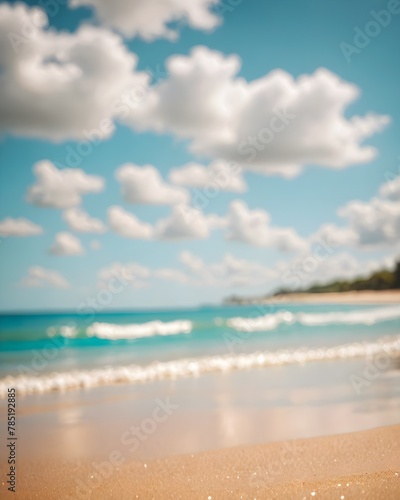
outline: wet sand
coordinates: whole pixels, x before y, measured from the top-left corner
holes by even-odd
[[[189,455],[171,457],[143,462],[136,461],[119,464],[117,455],[99,461],[67,463],[59,463],[55,461],[20,463],[18,467],[18,488],[14,498],[60,498],[179,499],[272,499],[276,498],[301,499],[398,499],[400,494],[400,425],[347,434],[224,449]]]

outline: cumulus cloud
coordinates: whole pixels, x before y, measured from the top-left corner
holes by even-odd
[[[400,242],[400,203],[389,200],[378,198],[374,198],[368,202],[352,201],[338,211],[339,215],[347,220],[350,229],[356,234],[357,244],[361,246],[388,245]]]
[[[327,241],[333,246],[354,246],[362,248],[367,248],[396,245],[400,240],[400,176],[384,184],[378,189],[378,195],[365,202],[358,200],[354,200],[339,208],[337,214],[346,221],[346,226],[338,226],[334,224],[325,224],[318,230],[316,234],[311,236],[311,241],[321,237]]]
[[[395,201],[400,201],[400,175],[382,185],[379,191],[379,195],[382,197]]]
[[[277,271],[257,263],[237,258],[230,254],[225,254],[220,262],[206,263],[199,257],[188,251],[183,251],[179,257],[182,267],[180,270],[172,269],[162,269],[163,278],[182,283],[191,283],[196,285],[219,286],[228,287],[253,286],[266,283],[277,277]]]
[[[211,226],[210,219],[199,210],[186,205],[179,205],[172,208],[171,214],[167,217],[158,221],[155,228],[155,234],[158,239],[172,240],[181,239],[204,239],[209,237]]]
[[[192,152],[218,159],[238,162],[247,168],[267,174],[296,175],[307,163],[332,168],[342,168],[355,164],[368,162],[375,157],[376,151],[372,146],[363,146],[363,141],[385,127],[390,122],[389,117],[369,113],[364,116],[346,116],[348,107],[356,100],[360,92],[358,87],[342,80],[335,74],[322,67],[310,75],[302,75],[295,79],[286,71],[278,69],[256,80],[248,81],[238,75],[241,65],[239,57],[235,55],[226,56],[219,52],[201,46],[194,48],[188,56],[174,55],[167,60],[168,77],[149,91],[145,105],[146,111],[128,118],[127,122],[139,129],[148,129],[166,133],[172,132],[180,138],[189,140]]]
[[[59,256],[63,256],[80,255],[84,254],[84,250],[81,244],[80,240],[73,235],[67,232],[61,232],[56,234],[55,240],[52,246],[49,251],[52,255]]]
[[[102,28],[84,25],[73,33],[47,30],[48,20],[44,11],[38,8],[30,8],[21,3],[13,5],[3,3],[0,8],[0,52],[0,131],[8,131],[14,134],[56,140],[77,139],[87,139],[96,129],[104,140],[114,132],[114,119],[128,110],[120,106],[124,95],[137,89],[142,93],[147,88],[149,75],[136,72],[137,57],[126,48],[119,36]]]
[[[71,208],[63,212],[63,218],[68,224],[71,229],[78,232],[87,233],[103,233],[106,231],[106,227],[101,220],[92,217],[88,214],[81,208]]]
[[[20,218],[14,219],[9,217],[0,222],[0,236],[16,236],[21,237],[37,235],[43,233],[43,228],[40,226],[25,218]]]
[[[104,179],[98,176],[90,175],[86,174],[83,170],[77,168],[58,170],[50,161],[44,160],[34,164],[34,173],[36,177],[36,183],[28,189],[26,200],[37,206],[61,209],[65,209],[77,206],[81,203],[82,196],[89,193],[100,193],[104,188]]]
[[[250,210],[243,201],[236,200],[231,203],[226,217],[213,214],[206,214],[200,210],[189,205],[181,204],[173,206],[169,215],[160,219],[153,225],[141,221],[132,214],[119,207],[110,207],[108,214],[109,225],[113,231],[124,237],[146,239],[153,238],[157,240],[173,240],[206,239],[210,237],[212,230],[221,229],[226,239],[237,241],[251,245],[275,249],[281,251],[289,251],[300,252],[308,248],[308,242],[298,235],[294,229],[271,226],[269,214],[262,209]]]
[[[111,2],[107,0],[69,0],[71,7],[84,6],[93,7],[99,19],[103,24],[119,31],[128,38],[137,36],[147,41],[152,41],[158,38],[166,38],[170,40],[176,40],[178,36],[178,29],[172,28],[170,23],[188,24],[191,28],[206,31],[213,30],[219,23],[221,19],[213,12],[212,7],[218,4],[219,0],[163,0],[118,0]]]
[[[155,278],[186,284],[205,286],[239,287],[244,286],[253,286],[266,283],[278,276],[277,271],[257,263],[243,259],[239,259],[228,253],[224,255],[220,262],[207,263],[201,258],[188,251],[183,251],[179,256],[179,260],[181,265],[181,269],[171,268],[156,269],[150,273]]]
[[[157,205],[162,204],[170,205],[188,202],[190,197],[188,191],[182,188],[170,185],[163,180],[159,172],[154,166],[150,165],[139,166],[134,164],[125,164],[116,170],[116,179],[120,182],[122,195],[126,202],[136,204],[153,204]]]
[[[216,192],[223,191],[228,191],[241,193],[247,190],[247,186],[242,175],[242,170],[239,165],[217,160],[206,166],[193,162],[188,163],[179,168],[172,169],[170,173],[169,178],[174,184],[197,188],[201,188],[213,190]]]
[[[283,251],[300,251],[307,248],[307,244],[304,239],[299,236],[294,229],[275,227],[270,225],[270,215],[262,209],[250,210],[244,202],[240,200],[235,200],[230,205],[227,217],[227,239],[241,242],[257,246],[273,248]]]
[[[150,285],[155,280],[164,280],[186,285],[232,288],[263,286],[266,292],[283,287],[287,289],[297,290],[318,283],[324,283],[338,279],[351,279],[364,276],[383,267],[388,268],[393,267],[395,260],[392,256],[377,259],[361,260],[348,252],[332,253],[320,253],[306,252],[288,261],[276,263],[270,266],[266,266],[260,263],[238,258],[227,252],[220,261],[206,262],[200,257],[188,251],[182,251],[179,256],[180,267],[151,269],[135,262],[125,263],[114,263],[98,272],[99,286],[108,288],[114,293],[119,293],[127,286],[141,287]]]
[[[361,260],[348,252],[309,252],[295,258],[288,262],[280,262],[274,266],[278,273],[277,285],[286,289],[297,290],[307,287],[314,284],[324,284],[334,280],[349,279],[366,276],[379,269],[392,267],[394,263],[394,257],[385,257],[382,259],[377,259]]]
[[[325,242],[329,247],[333,249],[338,247],[343,246],[355,245],[358,241],[357,234],[354,228],[346,227],[340,227],[334,224],[327,223],[323,224],[315,234],[311,235],[310,240],[311,243],[317,242],[321,240]]]
[[[151,239],[153,236],[153,227],[149,224],[141,221],[133,214],[124,210],[122,207],[117,206],[113,206],[108,209],[108,222],[111,229],[116,233],[123,237],[135,239]]]
[[[15,134],[58,140],[86,140],[93,135],[104,140],[112,135],[116,120],[138,130],[172,134],[187,141],[192,152],[214,159],[237,162],[247,168],[266,174],[295,175],[306,165],[312,164],[332,168],[344,168],[350,165],[368,162],[376,156],[376,149],[362,143],[389,123],[389,117],[368,113],[363,116],[348,116],[348,108],[358,97],[360,90],[326,69],[320,68],[310,75],[302,75],[295,79],[287,72],[277,69],[256,80],[248,81],[238,75],[242,63],[237,55],[228,55],[203,47],[195,47],[188,56],[174,55],[167,60],[167,76],[161,83],[151,86],[149,74],[137,71],[137,56],[127,49],[118,35],[103,28],[83,25],[75,33],[61,32],[46,29],[48,21],[44,11],[21,4],[1,4],[0,9],[0,31],[7,34],[0,41],[0,130]],[[169,10],[166,5],[199,12],[199,5],[208,5],[200,0],[189,2],[174,1],[157,8]],[[150,9],[152,21],[156,19],[151,6],[155,0],[142,0],[139,11]],[[111,12],[126,8],[125,3],[106,2]],[[25,37],[26,27],[31,28],[29,37]],[[131,8],[135,10],[139,5],[130,2]],[[124,20],[130,19],[123,13]]]
[[[180,270],[169,268],[162,268],[154,271],[153,274],[155,278],[182,283],[186,283],[190,280],[189,279],[186,273]]]
[[[62,275],[57,271],[48,269],[38,266],[34,266],[29,268],[27,275],[22,280],[21,285],[25,287],[44,287],[65,288],[70,287],[68,283]]]
[[[134,262],[123,264],[119,262],[114,262],[109,266],[102,268],[98,273],[99,287],[108,288],[113,291],[115,290],[115,286],[117,283],[119,291],[122,291],[121,287],[133,286],[134,287],[142,287],[147,285],[147,281],[151,274],[149,269],[139,264]]]
[[[121,206],[111,206],[108,211],[108,222],[111,229],[116,233],[123,237],[135,239],[149,239],[168,240],[191,239],[204,239],[209,237],[211,229],[221,226],[224,219],[214,215],[205,215],[201,211],[186,205],[175,205],[168,216],[157,221],[154,226],[148,223],[142,222],[133,214],[124,210]]]

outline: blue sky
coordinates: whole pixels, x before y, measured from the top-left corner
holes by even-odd
[[[334,84],[321,89],[312,79],[310,95],[300,94],[297,107],[309,129],[302,139],[282,134],[283,147],[276,152],[278,165],[282,151],[289,150],[291,161],[298,155],[303,170],[292,178],[269,170],[272,164],[266,152],[259,172],[243,164],[243,178],[248,187],[245,192],[221,192],[207,203],[202,216],[219,215],[221,229],[208,228],[207,235],[160,236],[156,221],[168,217],[174,205],[130,202],[123,199],[115,171],[124,164],[153,165],[168,184],[171,170],[193,161],[204,166],[215,160],[223,160],[223,140],[209,139],[205,147],[203,139],[207,131],[196,125],[202,113],[201,93],[196,109],[197,81],[188,91],[192,96],[189,107],[177,92],[171,105],[176,115],[188,107],[195,132],[185,136],[187,124],[170,125],[167,114],[161,106],[155,119],[146,108],[146,118],[134,116],[129,124],[115,121],[115,131],[110,137],[91,147],[91,151],[76,168],[91,176],[104,178],[104,190],[83,195],[81,203],[72,207],[43,206],[43,201],[29,202],[26,198],[28,190],[36,181],[32,166],[46,159],[59,169],[66,167],[66,152],[76,149],[82,138],[72,137],[55,111],[45,120],[50,132],[36,133],[35,126],[23,128],[30,105],[43,121],[45,100],[25,106],[16,118],[5,108],[0,147],[0,221],[24,217],[41,228],[40,234],[15,235],[16,229],[3,226],[3,236],[0,241],[1,269],[0,301],[2,310],[74,309],[107,286],[115,263],[126,266],[133,262],[141,266],[139,286],[129,285],[106,301],[104,308],[175,307],[217,302],[231,293],[250,295],[269,291],[285,283],[282,277],[296,259],[303,263],[312,254],[316,237],[326,223],[339,228],[340,242],[331,256],[318,265],[302,284],[331,278],[336,274],[350,277],[390,263],[396,256],[400,226],[398,181],[392,179],[400,170],[398,143],[400,65],[394,49],[400,43],[400,14],[392,14],[387,26],[379,28],[380,33],[348,61],[339,45],[344,42],[353,45],[356,26],[365,31],[366,24],[374,20],[371,10],[388,10],[388,1],[276,1],[244,0],[231,9],[227,0],[218,25],[208,29],[188,26],[183,15],[177,24],[178,38],[173,41],[151,34],[152,40],[143,40],[139,34],[127,34],[118,22],[107,21],[93,8],[72,9],[62,5],[48,21],[58,35],[66,29],[73,37],[84,23],[118,37],[128,51],[138,56],[137,72],[152,72],[161,75],[155,86],[156,92],[172,79],[165,65],[167,58],[182,55],[193,61],[192,47],[205,46],[210,54],[217,51],[225,57],[235,53],[242,63],[237,78],[246,80],[250,96],[250,83],[279,68],[296,78],[300,75],[313,75],[318,68],[327,68],[334,76],[359,88],[360,95],[343,108],[343,118],[349,120],[355,115],[390,116],[387,123],[364,140],[353,139],[357,145],[369,144],[378,150],[375,157],[359,163],[341,155],[334,132],[319,161],[314,160],[318,139],[308,150],[306,144],[326,126],[335,131],[338,125],[328,123],[330,116],[319,109],[314,114],[313,107],[325,107],[341,97]],[[108,208],[117,205],[154,229],[152,238],[124,237],[108,220]],[[68,226],[62,215],[66,210],[78,207],[107,226],[105,232],[97,234],[77,231]],[[240,224],[244,216],[239,210],[227,219],[230,203],[241,199],[250,211],[261,210],[269,214],[270,222],[251,235]],[[59,232],[67,232],[79,241],[81,252],[63,248],[50,253]],[[279,232],[269,227],[288,229],[296,234],[296,243],[286,252]],[[14,78],[9,65],[0,58],[2,89]],[[2,23],[0,55],[8,50],[10,28]],[[1,2],[1,7],[10,6],[8,22],[20,22],[13,2]],[[226,253],[241,262],[239,272],[223,261]],[[77,130],[85,130],[87,116],[73,116]],[[184,273],[171,278],[161,278],[156,272],[167,269]],[[192,255],[189,267],[182,264],[182,251]],[[101,64],[94,58],[80,69],[89,73],[91,64]],[[65,283],[47,277],[47,271],[55,272]],[[195,154],[190,145],[194,141],[203,141]],[[187,184],[178,188],[194,194],[193,188]],[[197,258],[202,260],[201,270],[194,272]],[[39,275],[29,270],[38,267],[46,272]],[[163,123],[163,131],[157,131],[156,119]],[[267,124],[272,110],[264,109]],[[50,130],[61,131],[56,141]],[[385,191],[382,187],[388,180],[393,182]],[[340,207],[347,213],[341,217],[337,214]],[[22,83],[20,102],[25,98]],[[262,120],[262,106],[256,119]],[[17,63],[19,55],[10,51]],[[95,7],[103,2],[92,0]],[[31,7],[41,3],[27,2]],[[149,115],[149,125],[143,125]]]

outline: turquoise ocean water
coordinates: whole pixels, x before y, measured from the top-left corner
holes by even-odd
[[[280,304],[276,305],[229,307],[207,307],[189,310],[145,311],[84,314],[69,313],[39,314],[4,314],[0,316],[0,394],[3,398],[7,387],[14,386],[23,394],[50,392],[82,387],[110,386],[119,383],[129,384],[146,383],[156,380],[186,378],[212,372],[217,373],[275,366],[339,360],[367,358],[387,353],[394,357],[400,352],[400,305],[328,305]]]

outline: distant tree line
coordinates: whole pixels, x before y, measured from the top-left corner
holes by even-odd
[[[357,278],[353,280],[338,280],[322,285],[313,285],[307,288],[302,289],[290,290],[282,288],[273,294],[277,295],[295,293],[317,293],[342,292],[368,290],[387,290],[400,289],[400,260],[396,265],[393,271],[387,270],[382,270],[372,273],[369,277],[363,278]]]
[[[375,291],[400,289],[400,260],[392,271],[386,269],[374,272],[368,277],[362,278],[358,278],[351,280],[338,280],[322,285],[316,284],[307,288],[293,289],[281,288],[274,293],[259,297],[244,297],[233,295],[224,299],[224,304],[230,305],[259,303],[260,301],[267,300],[272,296],[305,293],[321,293],[344,292],[368,290],[373,290]]]

